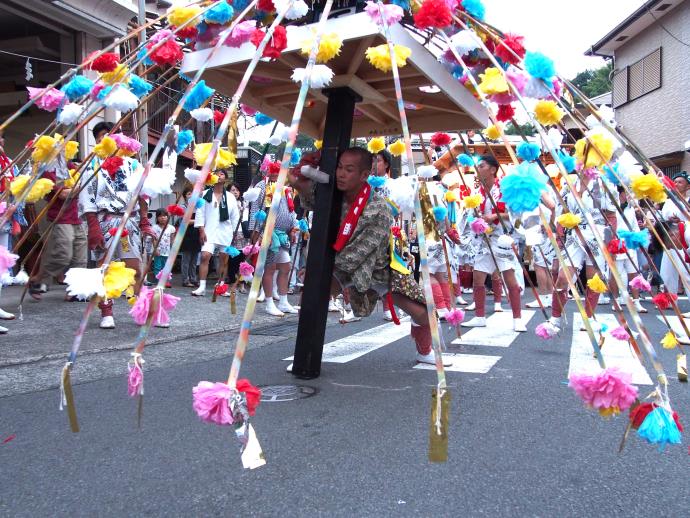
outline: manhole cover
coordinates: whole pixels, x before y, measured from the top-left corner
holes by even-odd
[[[297,385],[269,385],[265,386],[258,386],[261,390],[261,402],[276,402],[289,401],[307,398],[313,396],[317,393],[317,389],[311,386]]]

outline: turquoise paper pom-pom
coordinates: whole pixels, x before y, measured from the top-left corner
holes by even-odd
[[[132,75],[130,79],[129,86],[130,91],[139,98],[140,98],[146,95],[152,90],[153,86],[149,82],[138,76]]]
[[[648,247],[651,239],[650,233],[648,229],[644,229],[638,232],[619,229],[617,232],[619,238],[624,240],[627,249],[634,250]]]
[[[194,134],[192,130],[186,129],[179,132],[177,137],[176,148],[176,153],[180,154],[190,145],[194,138]]]
[[[381,187],[385,184],[386,178],[373,175],[370,175],[367,180],[367,181],[371,187],[375,189]]]
[[[183,106],[184,110],[191,111],[202,106],[204,102],[214,94],[215,90],[207,86],[204,80],[200,80],[191,90]]]
[[[458,161],[460,165],[467,167],[471,167],[475,166],[475,164],[474,159],[470,156],[464,153],[458,156]]]
[[[206,12],[203,18],[204,22],[225,25],[232,17],[234,12],[232,7],[224,0],[219,2]]]
[[[485,7],[481,1],[482,0],[462,0],[462,7],[473,17],[481,21],[485,18]]]
[[[638,430],[638,436],[643,439],[652,444],[658,444],[661,451],[665,448],[666,444],[681,444],[681,434],[670,412],[663,407],[656,407],[645,418]]]
[[[255,122],[259,125],[263,126],[269,124],[275,120],[271,118],[263,113],[257,112],[254,116]]]
[[[524,59],[524,66],[526,71],[533,77],[541,79],[548,82],[556,75],[554,64],[552,60],[543,54],[538,52],[527,52],[527,53]]]
[[[267,219],[267,215],[265,211],[263,210],[259,210],[255,215],[255,220],[260,223],[262,223]]]
[[[448,212],[446,207],[442,206],[437,206],[433,207],[433,213],[436,220],[436,221],[441,222],[445,220]]]
[[[85,76],[77,75],[72,78],[67,84],[63,86],[62,90],[69,99],[71,101],[75,101],[81,97],[88,94],[91,90],[93,88],[94,82]]]
[[[514,171],[503,178],[500,182],[500,187],[502,194],[502,200],[510,210],[515,213],[520,213],[532,211],[539,205],[542,193],[546,188],[547,178],[534,163],[526,162],[522,162],[516,167]]]
[[[558,151],[559,157],[565,168],[567,173],[571,173],[575,170],[576,162],[576,158],[573,156],[566,153],[562,151]]]
[[[233,246],[227,246],[224,250],[224,252],[230,256],[232,258],[234,258],[240,255],[240,251],[238,249]]]
[[[517,154],[521,159],[529,162],[533,162],[539,157],[541,153],[541,149],[538,144],[529,142],[521,142],[517,147]]]
[[[298,221],[298,227],[301,232],[307,232],[309,231],[309,227],[308,222],[306,219],[302,219]]]
[[[298,165],[302,157],[302,153],[301,149],[297,148],[293,148],[291,155],[290,164],[291,167],[294,167]]]

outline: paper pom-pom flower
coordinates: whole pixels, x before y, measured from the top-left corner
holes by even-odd
[[[367,180],[367,182],[371,187],[375,189],[380,188],[384,186],[386,182],[386,178],[381,176],[370,175]]]
[[[679,343],[673,331],[668,331],[665,335],[660,342],[664,349],[673,349],[677,347]]]
[[[463,206],[467,209],[472,209],[476,208],[480,206],[483,200],[482,194],[477,193],[477,194],[468,195],[463,198]]]
[[[181,217],[184,216],[185,210],[184,208],[179,205],[175,204],[172,204],[167,206],[167,212],[172,216],[177,216]]]
[[[123,86],[118,85],[107,95],[104,102],[105,106],[119,111],[126,112],[133,110],[138,106],[138,98],[129,90]]]
[[[509,92],[509,86],[502,72],[498,69],[494,67],[490,67],[485,70],[483,74],[479,74],[481,81],[478,86],[480,91],[481,91],[486,95],[491,95]]]
[[[446,207],[442,206],[435,206],[432,210],[434,217],[437,222],[441,222],[445,220],[447,216],[448,212]]]
[[[297,20],[304,17],[310,9],[304,0],[296,0],[291,2],[290,0],[273,0],[277,12],[284,12],[285,19],[290,20]]]
[[[369,16],[372,21],[378,25],[383,25],[383,23],[389,26],[398,22],[404,17],[404,11],[402,7],[393,3],[389,4],[382,4],[382,9],[379,9],[379,5],[375,1],[367,0],[364,10]]]
[[[67,285],[67,294],[72,297],[76,297],[80,300],[86,300],[93,296],[105,297],[105,289],[103,283],[103,275],[100,268],[71,268],[66,272],[64,280]]]
[[[225,45],[237,48],[250,41],[253,34],[256,28],[256,20],[246,20],[237,24],[225,42]]]
[[[226,383],[215,383],[203,381],[193,388],[193,407],[199,418],[206,422],[213,423],[220,425],[229,425],[233,424],[234,420],[232,412],[230,408],[230,400],[233,396],[233,392]]]
[[[118,149],[126,151],[130,153],[138,153],[142,146],[140,142],[133,138],[127,136],[121,133],[117,133],[110,136],[116,143]]]
[[[562,120],[564,113],[558,106],[555,101],[541,100],[535,104],[534,113],[535,117],[539,123],[545,126],[554,125],[558,124]]]
[[[309,79],[309,87],[315,89],[320,89],[328,85],[331,81],[334,75],[333,71],[326,65],[321,64],[313,65],[311,76]],[[295,68],[291,78],[294,82],[302,82],[306,73],[306,68]]]
[[[559,332],[558,328],[550,322],[545,322],[538,325],[535,330],[535,334],[540,338],[546,340],[554,338]]]
[[[109,136],[105,136],[100,143],[95,145],[93,151],[98,157],[103,159],[109,156],[114,154],[117,150],[117,143],[113,138]]]
[[[580,216],[570,212],[561,214],[557,219],[558,224],[567,229],[573,229],[581,223],[581,218]]]
[[[383,44],[375,47],[369,47],[366,51],[366,57],[371,64],[371,65],[385,73],[390,71],[392,68],[391,57],[389,52],[389,48],[387,44]],[[394,47],[395,60],[398,68],[405,67],[407,60],[411,54],[411,48],[396,44]]]
[[[109,299],[118,299],[128,287],[134,284],[136,271],[133,269],[127,268],[124,262],[118,261],[110,263],[104,276],[103,279],[106,297]]]
[[[179,132],[177,136],[176,143],[176,153],[180,154],[188,148],[194,138],[194,134],[192,130],[187,129]]]
[[[224,0],[218,2],[204,13],[203,18],[204,22],[214,24],[218,24],[223,25],[230,21],[233,15],[233,8]]]
[[[438,170],[432,165],[425,165],[417,167],[417,174],[419,177],[428,179],[432,178],[438,174]]]
[[[54,184],[51,180],[44,178],[40,178],[35,181],[25,199],[26,203],[34,203],[47,195],[53,188]],[[29,175],[19,175],[10,183],[10,190],[13,196],[18,197],[25,191],[29,183]]]
[[[219,147],[212,169],[214,170],[221,169],[225,169],[232,165],[237,165],[236,156],[228,150]],[[195,145],[193,156],[195,160],[198,164],[205,164],[207,158],[211,150],[212,143],[200,143]]]
[[[437,132],[432,135],[430,141],[433,146],[446,146],[450,144],[452,140],[450,136],[446,133],[441,132]]]
[[[643,174],[634,178],[631,183],[631,187],[636,197],[640,200],[645,199],[649,199],[656,203],[662,203],[668,198],[663,185],[655,174]]]
[[[106,170],[113,179],[115,175],[120,168],[123,164],[123,158],[116,156],[110,156],[103,161],[101,165],[101,169]]]
[[[640,231],[630,231],[622,229],[619,229],[617,233],[620,238],[624,240],[627,249],[634,250],[649,247],[651,237],[648,229],[644,229]]]
[[[517,154],[519,158],[526,161],[531,162],[536,160],[541,154],[541,149],[539,145],[535,143],[522,141],[517,147]]]
[[[610,331],[611,336],[618,340],[625,341],[629,340],[630,336],[623,326],[619,326]]]
[[[153,86],[147,81],[136,75],[131,75],[128,86],[131,92],[139,98],[141,98],[146,95],[152,90]]]
[[[230,258],[234,258],[239,256],[241,252],[236,248],[233,246],[228,246],[224,249],[224,253],[226,253]]]
[[[82,75],[76,75],[65,85],[63,86],[62,90],[70,101],[76,101],[90,92],[93,87],[94,83],[92,80]]]
[[[51,157],[51,153],[57,142],[56,139],[47,135],[43,135],[33,142],[33,149],[31,157],[33,161],[39,163],[48,161]]]
[[[658,444],[660,450],[663,450],[667,444],[681,444],[681,428],[677,419],[677,415],[662,407],[657,407],[650,411],[646,416],[639,427],[637,432],[639,437],[651,444]]]
[[[464,153],[463,153],[459,155],[457,160],[459,164],[465,167],[473,167],[477,164],[475,164],[475,160],[470,156]]]
[[[500,104],[497,111],[496,115],[496,119],[501,122],[506,122],[511,120],[515,115],[515,110],[511,104]]]
[[[254,115],[255,122],[259,125],[261,126],[269,124],[275,120],[272,118],[262,113],[258,112]]]
[[[451,24],[452,17],[449,5],[445,0],[424,0],[421,6],[414,15],[414,22],[416,27],[423,30],[429,28],[444,28]]]
[[[197,108],[190,111],[190,116],[194,119],[199,122],[207,122],[213,119],[213,109],[206,107],[202,108]]]
[[[207,86],[204,80],[200,80],[192,89],[189,94],[183,105],[184,109],[191,112],[193,110],[199,108],[214,94],[215,90]]]
[[[669,309],[672,305],[672,303],[676,301],[678,297],[675,294],[664,292],[659,293],[652,298],[652,302],[660,309],[665,310]]]
[[[464,320],[465,314],[462,309],[457,308],[449,311],[446,315],[446,321],[453,326],[457,326]]]
[[[201,13],[201,7],[194,5],[189,6],[172,7],[167,13],[167,17],[168,21],[171,26],[180,26],[195,19]]]
[[[572,374],[569,379],[569,385],[580,397],[586,405],[597,410],[603,415],[608,416],[617,414],[628,409],[633,404],[637,397],[638,389],[631,383],[632,377],[630,373],[622,372],[615,368],[609,368],[594,375],[584,374]]]
[[[155,291],[144,286],[142,287],[134,305],[129,312],[137,325],[143,325],[146,323],[151,306]],[[155,325],[166,325],[170,323],[170,317],[168,312],[175,308],[181,298],[165,293],[161,293],[161,297],[160,302],[154,314],[152,323]]]
[[[542,193],[546,190],[546,184],[548,179],[546,175],[542,174],[535,164],[527,162],[522,162],[509,174],[504,177],[500,180],[500,187],[502,194],[502,200],[511,212],[516,213],[520,213],[536,209],[539,205]]]
[[[598,273],[595,273],[595,275],[587,281],[587,286],[593,291],[597,293],[602,294],[607,291],[607,287],[605,282],[599,277]]]
[[[386,146],[385,143],[385,139],[382,137],[375,137],[370,140],[367,144],[367,148],[370,153],[375,154],[379,153],[384,150]]]
[[[481,47],[481,40],[473,30],[462,30],[450,37],[450,44],[460,56],[465,55]]]
[[[495,51],[495,55],[505,63],[518,64],[525,54],[524,41],[524,37],[519,35],[511,34],[505,34],[501,43],[497,43]],[[517,53],[517,57],[513,55]]]
[[[502,131],[502,130],[499,126],[495,125],[490,125],[490,126],[483,130],[483,133],[488,139],[493,140],[497,140],[501,137]]]
[[[400,139],[399,139],[392,143],[388,147],[388,151],[394,156],[400,156],[404,154],[406,150],[405,143]]]
[[[472,221],[470,225],[472,231],[476,234],[484,234],[489,229],[489,225],[485,220],[481,218],[477,218]]]
[[[558,153],[559,158],[563,164],[564,168],[567,173],[571,173],[575,170],[576,164],[576,158],[572,156],[561,150],[559,150]]]
[[[255,213],[255,218],[257,222],[262,223],[267,220],[267,214],[264,210],[260,210]]]
[[[100,73],[106,73],[111,72],[115,70],[119,64],[119,54],[113,53],[104,53],[92,60],[88,68],[92,70],[96,71]],[[92,55],[88,55],[86,61],[88,61]]]
[[[483,21],[485,14],[485,8],[481,0],[462,0],[461,5],[464,10],[469,14],[478,20]]]
[[[70,125],[76,123],[79,119],[84,111],[84,107],[82,105],[75,103],[69,103],[61,109],[57,119],[60,124]]]
[[[242,253],[246,256],[244,257],[249,257],[259,252],[260,248],[258,244],[254,244],[254,245],[249,244],[244,247],[243,246]]]
[[[460,198],[456,192],[452,190],[448,190],[445,194],[444,197],[446,201],[446,202],[450,203],[454,202],[459,201]],[[448,176],[447,174],[446,177]]]
[[[594,133],[586,139],[584,138],[577,141],[575,145],[575,155],[579,163],[583,163],[585,168],[600,167],[611,160],[613,153],[613,141],[608,137],[601,133]],[[587,155],[585,158],[585,150],[587,150]]]
[[[553,61],[542,53],[536,52],[527,52],[524,61],[524,68],[532,77],[544,80],[549,83],[556,74]]]
[[[175,40],[170,37],[170,38],[161,43],[152,39],[146,48],[150,51],[149,58],[156,64],[160,66],[167,65],[174,66],[181,61],[184,55],[180,46]]]
[[[633,289],[636,289],[642,291],[651,292],[651,286],[649,282],[641,275],[637,275],[629,282],[629,286]]]
[[[39,88],[27,87],[30,99],[35,101],[36,106],[44,110],[51,112],[55,111],[66,99],[66,93],[51,87],[47,88]]]
[[[113,71],[102,73],[100,77],[101,81],[107,85],[115,85],[116,83],[125,82],[127,75],[129,72],[129,68],[123,64],[118,64]]]
[[[0,277],[6,274],[16,263],[19,258],[19,256],[10,252],[5,246],[0,245]]]
[[[262,56],[274,59],[278,58],[287,45],[287,35],[285,27],[281,25],[275,26],[275,28],[272,36],[264,49]],[[250,40],[258,49],[266,34],[263,30],[256,29],[252,35]]]
[[[254,268],[252,265],[245,261],[243,261],[239,266],[239,274],[244,278],[251,278],[254,272]]]

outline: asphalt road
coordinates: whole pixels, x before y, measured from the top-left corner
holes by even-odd
[[[669,447],[663,452],[631,435],[623,454],[616,453],[626,423],[625,416],[606,420],[586,409],[566,385],[572,334],[570,327],[554,341],[542,342],[532,334],[539,315],[509,347],[488,352],[481,346],[449,346],[449,352],[501,355],[501,359],[486,373],[447,373],[452,396],[448,463],[431,465],[427,459],[431,392],[435,384],[435,371],[413,369],[414,346],[406,337],[344,364],[325,363],[320,379],[300,382],[284,371],[294,343],[292,326],[277,327],[278,332],[254,337],[253,346],[245,358],[242,374],[257,385],[298,384],[317,389],[316,395],[302,400],[262,403],[253,422],[267,458],[267,466],[251,471],[242,470],[238,444],[231,430],[200,422],[191,407],[191,388],[201,380],[222,381],[229,371],[232,334],[220,334],[158,345],[147,352],[146,389],[142,430],[136,429],[136,402],[126,397],[125,351],[88,355],[75,369],[75,394],[82,432],[71,434],[65,414],[58,411],[58,391],[49,387],[59,364],[0,368],[0,379],[23,367],[21,388],[0,399],[0,440],[15,437],[0,446],[0,464],[3,474],[0,492],[1,516],[495,516],[682,516],[688,514],[688,444]],[[672,402],[684,421],[690,422],[689,386],[675,381],[675,353],[660,351],[669,376]],[[328,341],[381,325],[380,313],[359,324],[329,326]],[[658,340],[665,330],[654,315],[643,319]],[[640,387],[645,395],[652,387]]]

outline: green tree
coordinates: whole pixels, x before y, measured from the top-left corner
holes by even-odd
[[[587,97],[591,98],[605,93],[611,91],[611,82],[612,62],[600,68],[593,70],[589,69],[579,73],[576,76],[572,81],[574,85],[578,87]]]
[[[517,127],[511,122],[506,125],[504,132],[505,134],[510,135],[535,136],[536,130],[532,123],[528,122]]]

